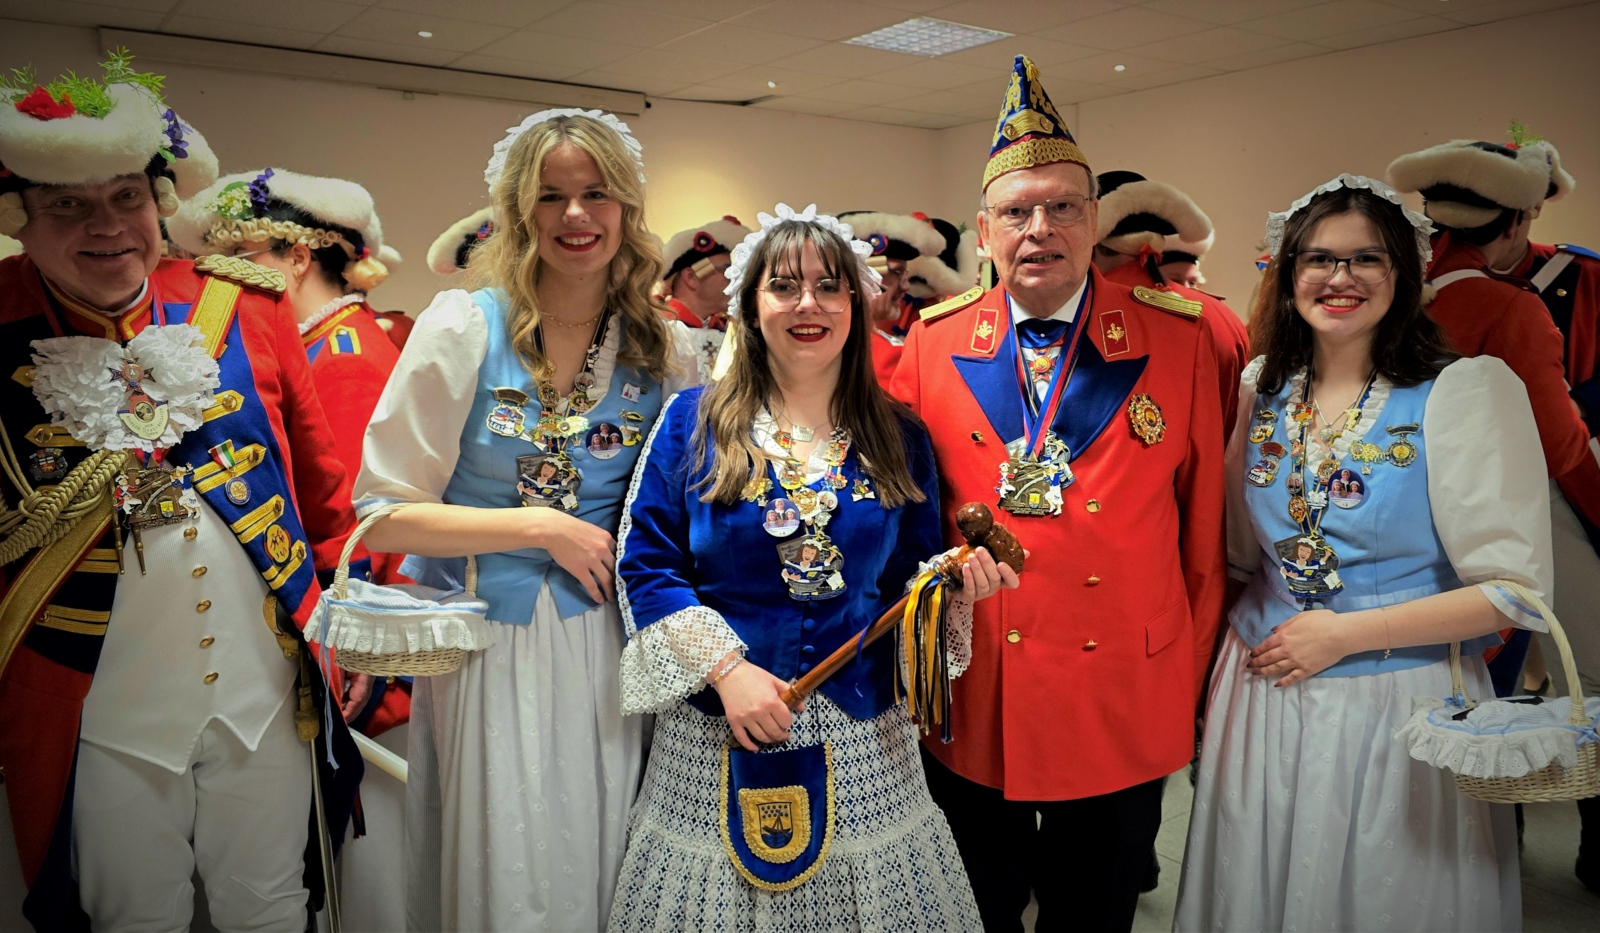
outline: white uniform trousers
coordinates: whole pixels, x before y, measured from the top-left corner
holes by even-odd
[[[301,882],[312,795],[310,751],[295,732],[292,700],[284,702],[252,753],[227,726],[213,719],[202,731],[187,769],[181,773],[87,742],[80,742],[74,805],[73,856],[82,904],[96,932],[160,933],[188,931],[193,913],[194,891],[191,880],[196,870],[204,883],[212,922],[219,931],[278,931],[298,933],[305,928],[308,892]]]

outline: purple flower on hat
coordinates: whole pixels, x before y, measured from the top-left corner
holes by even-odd
[[[184,132],[185,128],[178,119],[175,111],[169,108],[162,115],[166,123],[165,134],[169,143],[164,149],[164,153],[170,162],[177,159],[187,158],[187,144],[184,138]]]
[[[248,188],[251,202],[258,216],[264,216],[267,211],[267,202],[269,195],[267,181],[275,174],[271,168],[266,168],[249,184]]]

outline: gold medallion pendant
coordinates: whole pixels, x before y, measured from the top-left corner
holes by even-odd
[[[1131,396],[1128,406],[1128,416],[1132,430],[1143,442],[1146,446],[1151,446],[1162,441],[1166,427],[1161,410],[1150,395],[1143,393]]]

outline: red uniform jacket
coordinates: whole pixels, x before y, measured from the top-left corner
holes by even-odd
[[[889,335],[881,331],[874,329],[871,334],[871,348],[873,368],[880,386],[887,390],[891,390],[893,377],[903,353],[904,343],[902,338]]]
[[[929,750],[956,773],[1020,800],[1064,800],[1106,794],[1172,773],[1192,758],[1195,713],[1221,615],[1224,583],[1222,430],[1215,348],[1198,320],[1138,303],[1130,290],[1091,271],[1091,295],[1077,368],[1053,430],[1072,449],[1075,483],[1063,491],[1063,514],[1052,517],[1020,517],[994,509],[1031,553],[1020,589],[1001,593],[975,607],[971,668],[953,685],[953,743],[928,742]],[[994,288],[973,301],[913,325],[892,387],[927,423],[939,462],[949,542],[960,542],[953,515],[965,501],[997,502],[996,486],[1007,443],[1022,434],[1022,402],[1015,369],[1011,318],[1003,288]],[[1158,405],[1166,427],[1161,441],[1148,445],[1132,432],[1129,399],[1141,393]]]
[[[1222,401],[1224,444],[1234,425],[1239,394],[1239,382],[1244,366],[1249,362],[1248,335],[1243,321],[1220,299],[1207,293],[1175,283],[1157,286],[1142,262],[1129,262],[1106,273],[1107,280],[1134,287],[1164,288],[1182,297],[1202,303],[1201,323],[1210,335],[1217,352],[1217,370]]]
[[[282,557],[269,555],[268,534],[238,530],[239,541],[269,584],[280,607],[303,629],[321,592],[314,570],[331,570],[354,523],[349,479],[333,451],[333,442],[290,311],[275,295],[197,273],[190,261],[166,260],[151,275],[152,291],[169,323],[215,321],[222,383],[202,423],[168,454],[195,467],[195,489],[225,520],[240,526],[239,513],[280,505],[272,526],[282,529],[290,543]],[[29,884],[28,915],[40,929],[54,929],[71,896],[67,843],[71,842],[72,786],[82,705],[92,683],[117,585],[114,543],[121,534],[107,511],[85,520],[57,544],[37,549],[9,565],[0,581],[0,626],[4,648],[14,647],[0,677],[0,756],[25,883]],[[49,420],[25,383],[33,339],[74,333],[127,341],[153,320],[150,306],[110,323],[105,317],[50,299],[33,261],[20,255],[0,262],[0,367],[7,374],[2,414],[14,450],[25,460],[34,449],[63,448],[66,461],[75,465],[90,453],[62,431],[51,438]],[[234,442],[239,458],[238,475],[248,480],[251,499],[244,505],[229,504],[205,450],[226,439]],[[106,618],[106,623],[62,625],[45,608],[54,606],[72,618]],[[359,760],[342,772],[359,782]],[[14,503],[18,491],[5,484],[5,497]]]
[[[1570,247],[1531,243],[1529,253],[1512,273],[1518,277],[1531,279],[1539,275],[1547,263],[1560,252],[1570,253],[1572,258],[1569,264],[1539,292],[1565,342],[1565,369],[1572,396],[1583,403],[1591,435],[1600,435],[1600,261],[1591,251]]]

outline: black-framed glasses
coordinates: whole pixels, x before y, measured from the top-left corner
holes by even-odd
[[[1386,280],[1393,271],[1393,258],[1384,250],[1362,250],[1348,257],[1338,257],[1330,252],[1319,250],[1304,250],[1295,254],[1295,276],[1299,282],[1309,285],[1325,284],[1335,276],[1340,265],[1344,265],[1353,281],[1365,285],[1376,285]]]
[[[1067,194],[1041,202],[1032,202],[1024,200],[1009,200],[986,206],[986,210],[1003,226],[1014,229],[1026,226],[1031,220],[1035,212],[1042,208],[1047,221],[1053,226],[1060,227],[1073,225],[1083,221],[1087,215],[1087,204],[1091,199],[1081,194]]]

